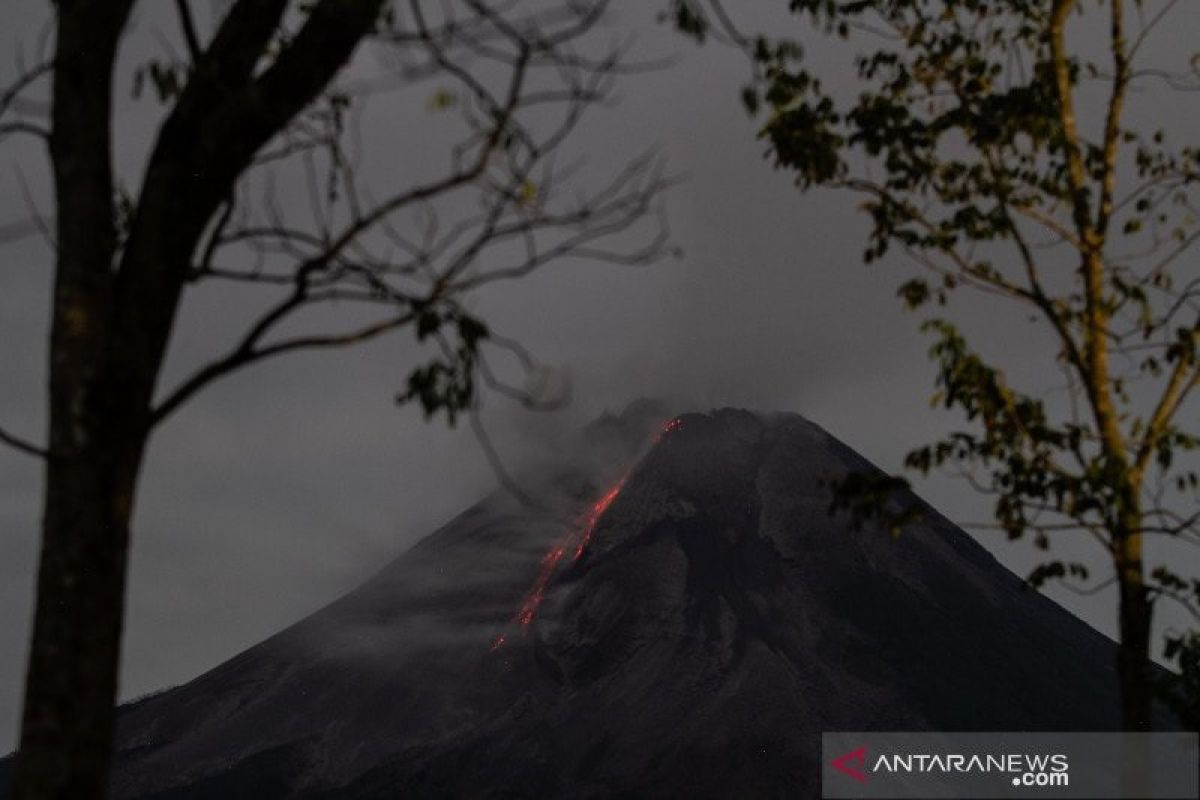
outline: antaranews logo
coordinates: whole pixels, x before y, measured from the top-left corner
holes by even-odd
[[[1010,777],[1013,786],[1039,787],[1069,787],[1069,759],[1064,753],[883,753],[868,759],[866,746],[861,746],[832,759],[831,763],[834,769],[861,783],[867,783],[869,775],[892,774],[1000,774]]]
[[[867,798],[890,799],[942,797],[989,799],[1000,797],[1099,800],[1200,798],[1200,736],[1193,732],[1157,733],[1047,732],[838,732],[822,734],[822,796],[831,800],[839,798]]]
[[[1065,753],[881,753],[878,757],[871,759],[870,774],[914,775],[1002,775],[1010,778],[1014,786],[1041,787],[1070,786],[1070,764]],[[845,765],[857,754],[862,763],[866,761],[866,746],[834,759],[834,767],[854,777]],[[866,783],[866,776],[859,771],[860,779]],[[842,759],[847,761],[839,766]]]
[[[832,766],[839,771],[857,781],[865,783],[868,779],[866,774],[862,771],[866,761],[866,748],[863,746],[832,759]]]

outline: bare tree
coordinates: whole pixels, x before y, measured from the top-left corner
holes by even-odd
[[[518,278],[560,258],[643,264],[664,254],[666,232],[657,200],[665,184],[654,157],[638,158],[592,191],[566,190],[577,164],[560,163],[565,143],[589,108],[611,100],[614,81],[629,69],[624,42],[596,43],[608,0],[397,2],[378,0],[233,0],[210,25],[200,24],[186,0],[168,6],[177,25],[164,58],[149,59],[137,69],[134,91],[151,91],[164,108],[136,192],[114,178],[112,127],[118,50],[130,34],[133,0],[59,0],[50,41],[0,96],[0,141],[31,136],[46,143],[54,191],[54,218],[38,223],[54,248],[54,289],[49,354],[48,441],[43,445],[1,430],[0,442],[45,461],[45,495],[35,621],[13,790],[15,798],[95,798],[106,794],[132,513],[144,454],[153,431],[205,387],[235,371],[287,352],[346,347],[407,327],[440,347],[437,359],[414,369],[400,397],[451,417],[470,405],[478,379],[496,380],[483,362],[486,347],[507,345],[463,306],[465,295],[489,282]],[[405,124],[454,117],[457,139],[446,143],[444,172],[399,186],[381,186],[359,170],[354,117],[367,101],[387,103],[416,86],[428,99]],[[193,287],[216,283],[269,300],[229,347],[170,387],[159,384],[172,330]],[[306,211],[278,198],[299,186]],[[5,237],[29,232],[9,225]],[[35,100],[49,96],[49,113]]]

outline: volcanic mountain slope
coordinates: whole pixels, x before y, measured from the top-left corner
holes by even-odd
[[[532,511],[501,494],[483,501],[397,559],[366,584],[321,611],[183,686],[122,709],[114,790],[118,798],[697,797],[819,797],[819,732],[826,730],[1104,730],[1118,726],[1113,643],[1027,587],[972,539],[931,510],[899,539],[831,517],[821,479],[870,467],[862,458],[802,417],[725,410],[674,418],[641,451],[587,470],[556,470],[533,492],[548,508]],[[622,430],[628,420],[612,419],[595,429]]]

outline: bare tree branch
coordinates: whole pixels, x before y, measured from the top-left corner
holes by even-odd
[[[175,0],[177,14],[186,45],[193,64],[198,59],[202,52],[202,48],[197,33],[194,20],[188,0]]]
[[[28,455],[44,459],[49,457],[49,452],[45,449],[12,434],[0,427],[0,443]]]

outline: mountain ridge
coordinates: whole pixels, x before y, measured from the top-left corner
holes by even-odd
[[[665,418],[644,408],[624,425],[618,415],[589,428],[589,454],[525,487],[540,503],[532,509],[499,492],[474,505],[330,605],[190,682],[121,709],[115,797],[190,800],[222,797],[371,798],[394,797],[818,797],[817,741],[822,730],[1102,730],[1118,728],[1114,644],[1006,570],[978,543],[914,496],[925,515],[899,537],[831,515],[823,479],[874,466],[802,416],[727,410]]]

